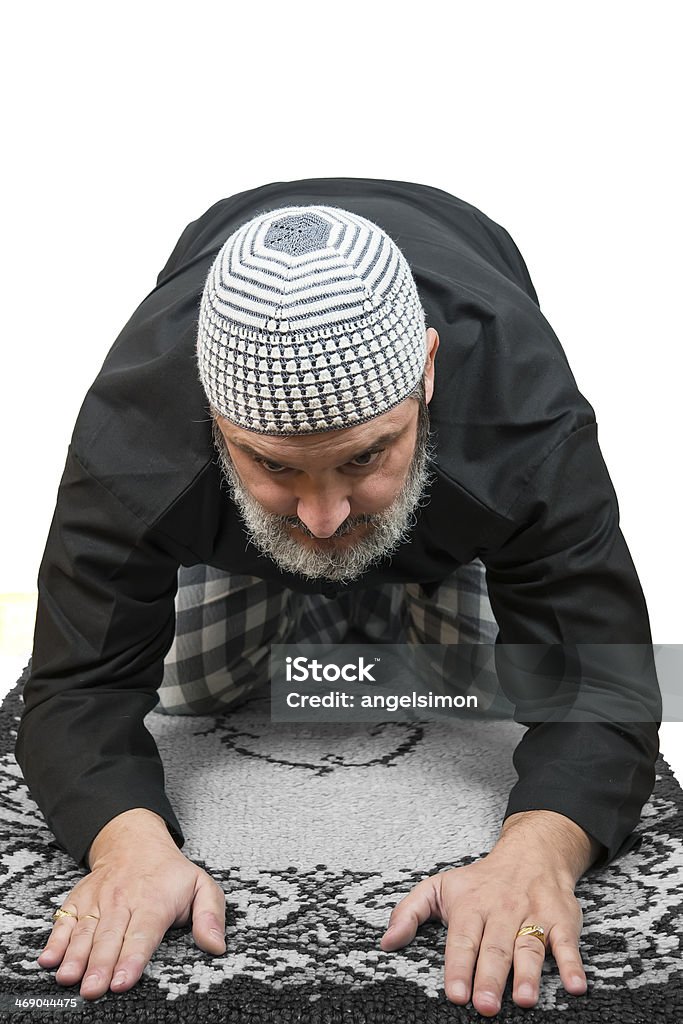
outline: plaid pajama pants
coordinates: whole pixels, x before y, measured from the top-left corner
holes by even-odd
[[[258,577],[236,574],[202,564],[179,568],[174,641],[166,657],[156,713],[202,715],[223,713],[269,682],[270,645],[294,642],[308,644],[365,643],[494,644],[498,630],[488,598],[483,562],[476,558],[436,585],[413,583],[387,584],[365,589],[354,589],[331,598],[317,594],[302,594]],[[495,686],[479,682],[485,704],[492,705]],[[444,670],[442,662],[434,666],[437,671]]]

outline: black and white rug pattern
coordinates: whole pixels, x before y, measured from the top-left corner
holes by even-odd
[[[212,958],[195,947],[189,927],[169,930],[137,985],[122,995],[110,992],[79,1010],[78,1019],[128,1021],[213,1019],[233,1022],[442,1022],[483,1020],[470,1003],[463,1008],[447,1001],[442,990],[446,929],[437,921],[423,925],[411,945],[385,954],[378,946],[393,906],[424,876],[479,859],[494,843],[515,773],[510,758],[524,728],[511,721],[311,724],[270,722],[270,697],[264,691],[220,718],[149,714],[145,723],[157,742],[165,767],[167,791],[187,837],[183,852],[217,879],[226,894],[226,954]],[[683,916],[683,795],[667,764],[659,758],[655,792],[643,811],[641,848],[581,879],[576,890],[584,913],[582,952],[589,983],[588,994],[577,998],[566,994],[550,952],[545,962],[539,1004],[529,1011],[514,1005],[509,982],[497,1021],[560,1022],[683,1022],[682,920]],[[79,985],[65,988],[35,962],[50,933],[52,911],[63,901],[82,873],[56,843],[26,787],[13,754],[27,670],[2,705],[0,720],[0,948],[3,966],[0,994],[78,994]],[[22,1011],[0,1019],[35,1020],[35,1011]]]

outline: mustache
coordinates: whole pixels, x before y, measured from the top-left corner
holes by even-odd
[[[379,517],[375,514],[364,513],[346,519],[330,537],[341,537],[348,533],[358,525],[367,524],[375,524],[379,521]],[[297,527],[303,534],[314,539],[316,536],[297,516],[276,516],[273,521],[283,525],[289,525]]]

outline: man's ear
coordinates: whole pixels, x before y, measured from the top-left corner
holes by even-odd
[[[435,329],[430,327],[426,330],[427,358],[424,375],[425,383],[425,399],[428,404],[432,398],[434,387],[434,362],[440,341],[438,333]]]
[[[227,443],[222,428],[221,424],[225,422],[225,418],[216,410],[210,407],[210,413],[213,421],[212,425],[212,429],[214,429],[223,440],[223,444],[227,446]]]

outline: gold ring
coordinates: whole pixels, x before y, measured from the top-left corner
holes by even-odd
[[[519,929],[516,936],[517,937],[528,935],[532,935],[541,940],[545,948],[546,945],[546,940],[545,931],[539,924],[528,924]]]
[[[59,908],[54,912],[53,916],[53,920],[56,920],[64,916],[70,916],[78,920],[77,915],[76,915],[71,912]]]

